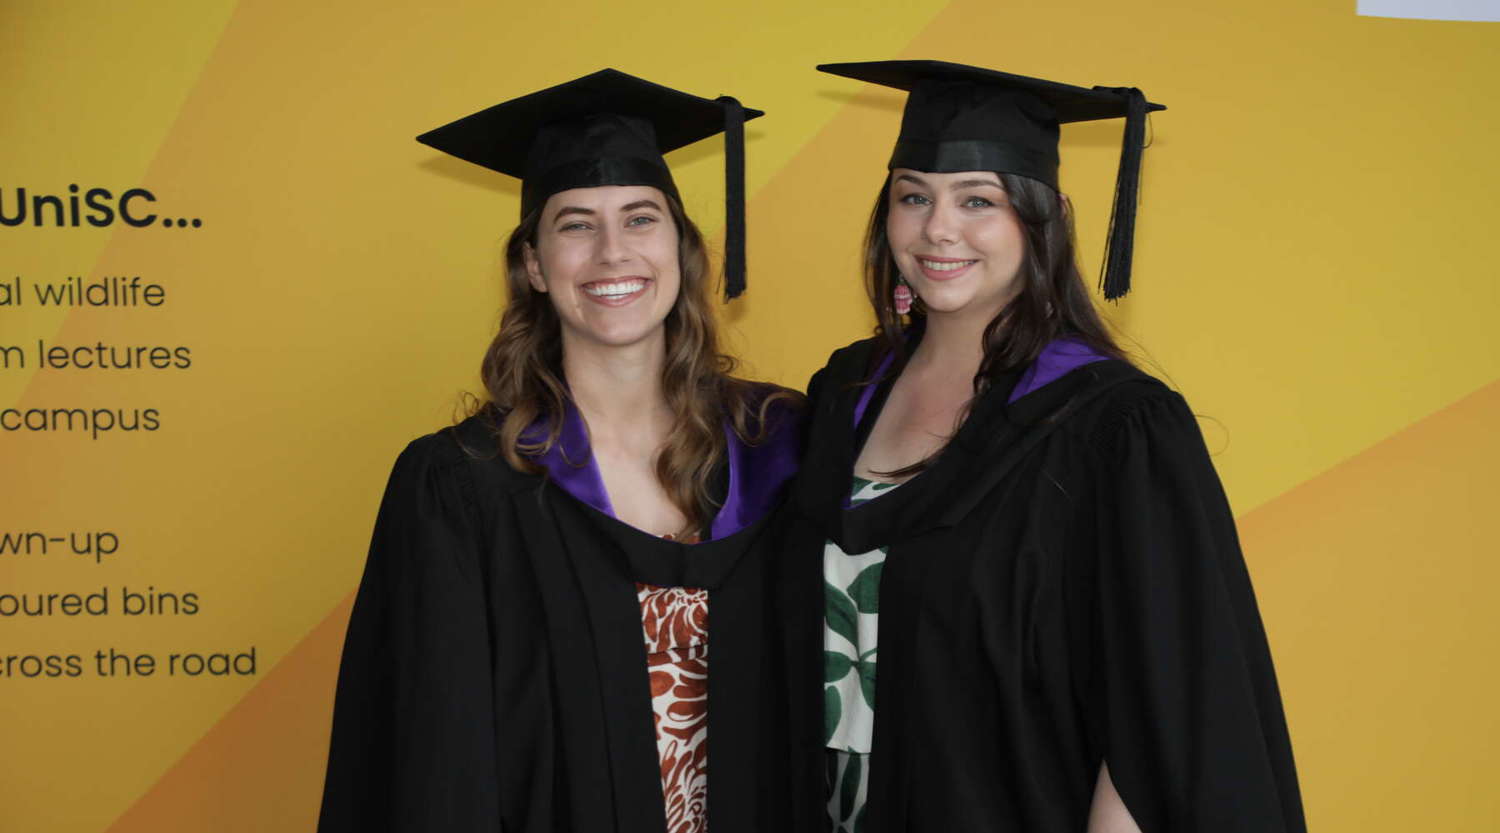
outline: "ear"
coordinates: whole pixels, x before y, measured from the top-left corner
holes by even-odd
[[[529,283],[535,291],[544,293],[548,291],[535,250],[530,243],[523,243],[523,260],[528,276]]]
[[[1071,201],[1067,194],[1059,191],[1058,196],[1064,217],[1071,218],[1073,213]]]

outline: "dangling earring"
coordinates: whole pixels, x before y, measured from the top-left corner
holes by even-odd
[[[898,276],[898,280],[893,292],[893,296],[896,313],[899,315],[905,315],[909,313],[912,307],[913,294],[904,279]]]

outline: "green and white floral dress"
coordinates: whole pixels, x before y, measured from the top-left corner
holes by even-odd
[[[873,730],[880,576],[887,555],[885,547],[857,555],[844,552],[835,542],[827,541],[824,550],[825,597],[824,664],[825,743],[828,749],[829,815],[835,833],[857,833],[862,830],[868,780],[868,760]],[[857,506],[888,492],[899,484],[872,481],[854,477],[849,506]]]

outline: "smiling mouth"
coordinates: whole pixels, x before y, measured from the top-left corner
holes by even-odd
[[[977,262],[977,260],[932,260],[924,258],[919,258],[918,261],[921,267],[927,270],[938,272],[946,272],[957,271],[967,267]]]
[[[642,278],[628,278],[622,279],[590,282],[582,285],[583,291],[591,296],[609,299],[623,297],[637,293],[645,288],[647,281]]]

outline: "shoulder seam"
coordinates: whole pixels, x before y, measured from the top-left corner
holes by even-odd
[[[1185,399],[1157,379],[1143,374],[1141,378],[1124,382],[1104,397],[1097,407],[1096,416],[1086,430],[1083,437],[1095,451],[1107,455],[1112,455],[1117,449],[1121,432],[1127,428],[1130,421],[1145,411],[1176,406],[1188,410]]]

